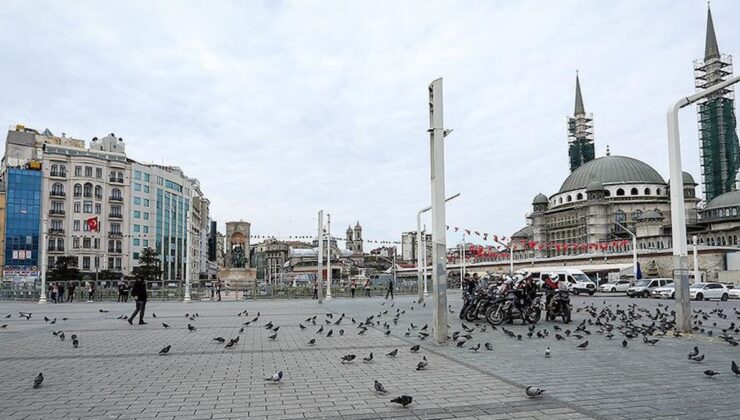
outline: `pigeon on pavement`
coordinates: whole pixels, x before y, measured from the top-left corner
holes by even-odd
[[[350,354],[346,355],[341,358],[341,362],[344,364],[345,363],[351,363],[356,357],[357,356],[353,354]]]
[[[384,387],[379,381],[375,380],[374,383],[374,388],[377,393],[385,394],[388,392]]]
[[[395,349],[392,351],[385,355],[391,357],[396,357],[396,356],[398,353],[398,349]]]
[[[164,355],[168,353],[170,351],[171,347],[171,345],[167,345],[166,347],[162,348],[159,352],[160,355]]]
[[[736,375],[740,375],[740,369],[734,360],[731,363],[731,368],[732,372]]]
[[[278,371],[270,377],[264,379],[267,381],[270,381],[274,383],[279,383],[281,380],[283,376],[283,372],[282,371]]]
[[[374,357],[372,352],[370,352],[370,353],[367,357],[363,357],[363,362],[368,363],[372,362],[373,358]]]
[[[405,395],[402,395],[398,397],[391,400],[390,401],[390,402],[399,404],[403,406],[404,408],[413,402],[413,397]]]
[[[36,377],[34,381],[33,388],[36,389],[40,387],[44,379],[43,375],[44,374],[40,373]]]
[[[714,371],[710,369],[709,370],[705,370],[703,373],[707,376],[712,377],[716,375],[718,375],[721,373],[717,372]]]
[[[543,394],[546,391],[543,389],[541,389],[535,386],[528,386],[525,390],[526,395],[531,398],[535,398]]]
[[[420,345],[415,345],[411,347],[410,350],[413,353],[418,352],[419,348],[420,350]]]
[[[582,349],[586,349],[588,346],[589,342],[588,340],[578,345],[577,348]]]

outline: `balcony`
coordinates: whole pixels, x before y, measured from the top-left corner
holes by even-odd
[[[50,209],[49,211],[49,215],[52,216],[58,216],[63,217],[65,214],[65,210],[61,209]]]
[[[63,235],[65,234],[65,230],[60,228],[50,228],[47,232],[51,235]]]
[[[62,178],[66,178],[66,170],[65,172],[57,171],[54,171],[50,172],[50,177]]]
[[[109,197],[109,200],[112,201],[122,202],[123,201],[123,197],[121,196],[113,196]]]
[[[62,191],[59,191],[53,190],[51,191],[50,192],[50,196],[55,197],[65,197],[66,195],[66,193]]]
[[[63,253],[65,251],[64,246],[51,246],[53,247],[48,247],[48,251],[51,252],[59,252]]]
[[[108,215],[109,219],[115,220],[119,220],[123,219],[123,214],[117,213],[112,213]]]
[[[121,232],[109,232],[108,235],[109,238],[121,238],[123,237],[123,233]]]
[[[121,177],[109,177],[109,182],[114,183],[121,183],[121,185],[124,181],[125,180]]]
[[[122,249],[120,248],[108,248],[108,253],[122,254]]]

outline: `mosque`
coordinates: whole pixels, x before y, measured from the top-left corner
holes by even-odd
[[[639,250],[667,250],[671,249],[670,200],[669,183],[651,166],[637,158],[610,154],[608,147],[605,156],[595,157],[592,114],[586,113],[579,79],[577,74],[574,115],[567,120],[570,172],[557,192],[549,195],[537,194],[532,201],[532,210],[527,216],[527,226],[512,235],[515,242],[532,244],[519,252],[519,256],[533,259],[594,255],[598,251],[631,252],[633,232]],[[698,118],[702,173],[701,178],[703,198],[697,194],[698,184],[690,173],[682,173],[688,237],[690,242],[695,237],[698,245],[703,247],[727,247],[730,253],[733,247],[740,247],[740,192],[735,188],[740,160],[732,89],[724,89],[698,103]],[[710,9],[708,10],[704,58],[693,62],[697,92],[732,77],[732,57],[720,54]],[[718,271],[731,269],[723,266]]]

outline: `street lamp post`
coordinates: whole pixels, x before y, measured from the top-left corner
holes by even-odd
[[[330,221],[330,214],[327,214],[327,230],[326,234],[327,240],[327,283],[326,300],[332,300],[331,287],[332,280],[331,259],[331,244]]]
[[[624,226],[618,222],[613,222],[620,227],[628,233],[632,238],[633,263],[633,276],[636,282],[637,278],[638,269],[637,252],[637,247],[636,234],[629,230]]]
[[[317,264],[317,300],[320,305],[323,301],[322,283],[323,271],[323,237],[324,239],[323,230],[323,210],[320,210],[318,214],[318,236],[317,234],[318,241]]]
[[[190,212],[188,210],[186,213],[185,229],[186,227],[185,237],[186,241],[185,252],[185,264],[186,262],[185,271],[185,293],[183,301],[185,303],[191,303],[191,296],[190,292],[191,284],[191,245],[191,239]]]
[[[740,76],[736,76],[723,82],[689,96],[682,98],[668,108],[667,115],[667,126],[670,178],[672,241],[672,245],[674,260],[674,275],[679,277],[676,289],[676,330],[680,332],[690,332],[692,325],[691,319],[692,315],[689,292],[688,275],[687,239],[682,178],[682,170],[678,116],[679,110],[711,94],[726,88],[740,81]]]
[[[462,236],[461,253],[461,260],[460,281],[460,289],[463,290],[463,279],[465,275],[466,267],[466,259],[465,254],[466,256],[465,247],[465,234],[464,232]]]
[[[433,260],[432,266],[434,299],[433,314],[434,341],[438,344],[445,344],[447,340],[447,308],[446,235],[444,161],[444,137],[451,132],[444,129],[443,122],[442,77],[433,81],[428,88],[429,97],[430,135],[430,168],[432,220]]]
[[[41,268],[40,272],[41,288],[39,302],[39,304],[47,304],[46,287],[47,261],[46,251],[47,243],[47,230],[48,220],[44,218],[42,222],[42,238],[40,246],[41,248],[41,262],[40,266]]]
[[[696,235],[695,234],[692,238],[693,248],[693,252],[694,274],[694,283],[698,283],[701,282],[700,275],[700,271],[698,261],[698,239]]]
[[[418,211],[417,216],[417,231],[416,235],[417,261],[418,283],[419,297],[419,303],[423,302],[428,293],[426,277],[426,232],[422,238],[421,215],[431,209],[431,205]],[[460,192],[453,195],[445,199],[445,203],[460,196]],[[422,295],[422,280],[423,282],[423,287],[424,291]]]

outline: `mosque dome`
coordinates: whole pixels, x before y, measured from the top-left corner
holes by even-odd
[[[585,188],[595,180],[603,185],[614,184],[639,183],[644,184],[666,184],[661,175],[653,168],[649,165],[637,159],[624,156],[607,155],[590,161],[584,164],[571,173],[564,181],[559,191],[561,193]]]

